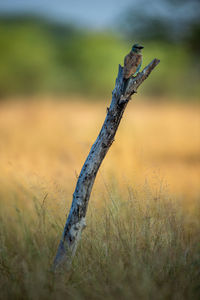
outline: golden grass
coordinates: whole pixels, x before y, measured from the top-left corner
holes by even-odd
[[[88,215],[88,225],[84,233],[71,273],[54,277],[49,270],[62,230],[64,221],[70,205],[77,177],[88,152],[99,131],[105,116],[107,103],[81,101],[72,97],[71,101],[38,101],[27,102],[23,101],[2,103],[0,107],[0,223],[0,286],[2,293],[2,299],[158,299],[196,299],[199,292],[197,264],[199,260],[199,223],[200,209],[199,200],[200,188],[199,184],[200,166],[200,130],[199,106],[172,104],[155,104],[139,103],[138,98],[128,106],[114,142],[101,168],[93,189]]]
[[[28,189],[36,185],[47,192],[54,190],[56,185],[71,195],[76,182],[76,177],[79,172],[91,146],[98,134],[106,113],[106,103],[80,102],[73,98],[71,102],[55,102],[9,103],[1,105],[0,114],[0,149],[1,185],[12,184],[11,180],[24,186]],[[102,166],[95,185],[95,189],[99,189],[104,181],[116,180],[119,186],[130,184],[134,186],[142,185],[147,180],[154,184],[159,181],[165,182],[168,186],[170,193],[189,200],[199,196],[200,188],[199,184],[200,168],[200,137],[199,133],[200,125],[200,106],[178,105],[140,104],[136,97],[136,102],[131,102],[125,114],[114,142]]]

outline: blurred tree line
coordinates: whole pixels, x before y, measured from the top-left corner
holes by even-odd
[[[50,93],[63,94],[72,92],[90,95],[101,95],[110,94],[117,71],[119,62],[127,50],[123,44],[119,39],[112,35],[107,33],[93,33],[82,30],[69,25],[63,25],[35,17],[25,16],[17,17],[5,17],[0,19],[0,98],[7,96],[14,95],[42,93]]]
[[[200,41],[199,37],[200,31],[200,0],[154,0],[150,4],[148,0],[140,0],[142,1],[137,1],[125,12],[120,25],[126,35],[132,38],[139,38],[145,40],[163,41],[169,43],[178,44],[182,43],[186,48],[192,50],[195,55],[199,54],[200,48]]]
[[[200,74],[200,61],[199,57],[200,45],[199,39],[200,27],[200,18],[199,1],[193,0],[189,1],[183,0],[159,0],[162,5],[154,6],[152,1],[150,7],[148,0],[141,0],[137,6],[131,8],[124,14],[120,15],[120,28],[116,31],[121,32],[122,37],[112,32],[102,32],[86,31],[68,24],[59,24],[46,19],[30,16],[0,16],[0,100],[12,96],[43,94],[54,94],[59,95],[69,93],[78,93],[89,95],[107,96],[111,94],[119,63],[123,64],[123,58],[130,49],[133,43],[137,41],[144,44],[144,64],[148,63],[152,58],[157,57],[161,59],[161,63],[151,80],[147,81],[141,91],[143,94],[163,96],[198,98],[200,94],[199,78]]]

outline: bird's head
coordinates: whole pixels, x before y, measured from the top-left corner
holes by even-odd
[[[138,44],[134,44],[132,48],[132,51],[135,53],[141,53],[141,51],[144,47],[142,45]]]

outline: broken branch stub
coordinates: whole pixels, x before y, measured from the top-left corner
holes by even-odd
[[[137,92],[138,88],[149,75],[153,69],[157,66],[160,61],[158,59],[154,59],[149,65],[144,68],[142,72],[135,77],[131,77],[125,84],[123,77],[123,67],[119,65],[118,75],[116,79],[115,87],[112,93],[112,100],[109,108],[108,108],[106,117],[100,132],[95,142],[92,147],[80,173],[73,196],[71,208],[64,228],[62,237],[54,260],[53,267],[54,271],[61,268],[69,269],[76,251],[79,240],[80,240],[82,231],[86,227],[85,219],[89,200],[92,188],[99,168],[105,156],[113,142],[117,130],[125,109],[132,95]]]

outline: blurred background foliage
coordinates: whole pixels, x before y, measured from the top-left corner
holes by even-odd
[[[0,21],[0,100],[13,96],[47,94],[65,95],[70,93],[83,94],[87,96],[109,96],[113,88],[119,63],[123,64],[123,58],[129,51],[133,43],[137,41],[144,44],[144,65],[155,57],[162,59],[159,67],[141,89],[142,94],[159,98],[162,96],[185,99],[198,99],[200,95],[199,79],[200,75],[200,60],[199,56],[200,46],[199,36],[200,32],[200,6],[199,1],[162,0],[161,11],[152,3],[150,8],[147,1],[136,1],[137,6],[132,5],[128,10],[121,13],[110,29],[98,30],[82,28],[76,24],[59,22],[51,19],[28,14],[18,15],[1,14]]]

